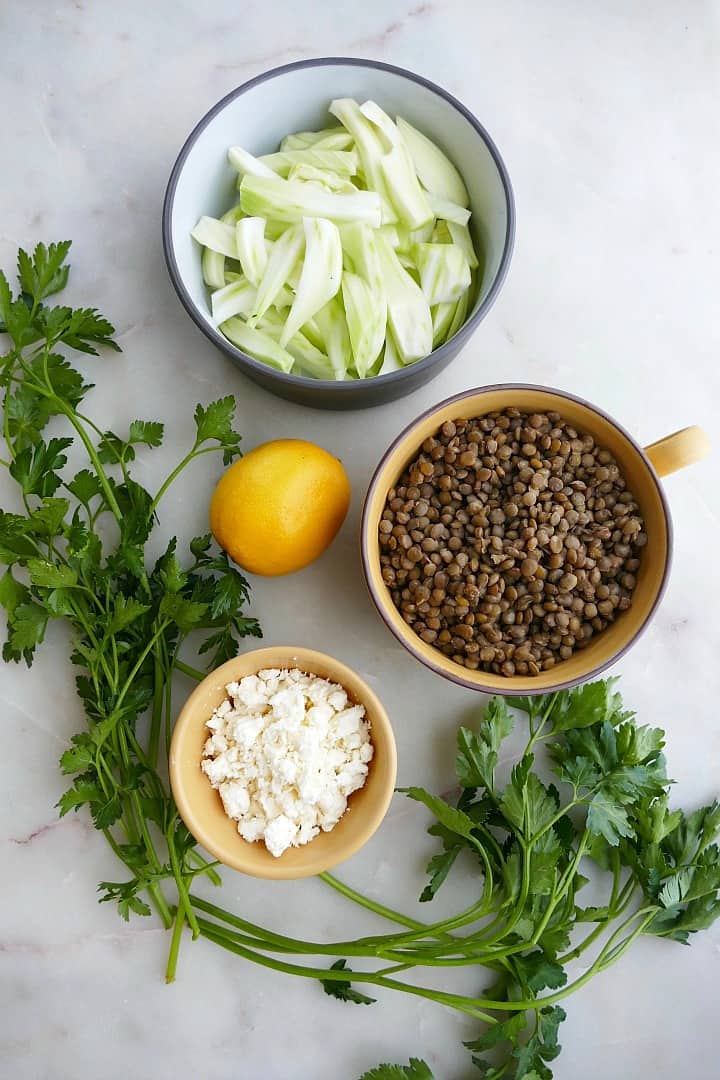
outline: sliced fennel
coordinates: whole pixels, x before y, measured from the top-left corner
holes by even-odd
[[[288,180],[297,180],[316,184],[331,192],[355,194],[359,190],[347,177],[336,174],[328,170],[311,165],[301,163],[293,166],[288,173]]]
[[[456,302],[469,287],[471,283],[471,276],[467,258],[461,249],[451,244],[428,244],[416,244],[413,250],[416,264],[420,273],[420,285],[429,305],[447,302]]]
[[[404,366],[399,359],[392,335],[390,332],[387,336],[381,365],[379,369],[378,374],[382,375],[401,370]]]
[[[297,331],[287,344],[286,350],[297,363],[293,370],[297,372],[299,364],[302,374],[307,374],[320,379],[335,380],[335,373],[328,356],[312,342],[302,331]],[[278,342],[283,330],[283,321],[273,312],[268,312],[262,319],[262,329],[270,337]]]
[[[233,317],[240,315],[247,320],[253,313],[256,307],[257,299],[257,289],[242,275],[238,275],[236,280],[214,292],[211,299],[213,322],[217,325],[222,323]],[[283,286],[276,296],[274,302],[274,307],[279,310],[291,307],[294,298],[293,294]]]
[[[470,267],[473,270],[478,268],[479,264],[468,225],[459,225],[451,221],[447,221],[447,228],[453,243],[464,251]]]
[[[462,226],[466,226],[471,216],[470,211],[463,206],[459,205],[430,192],[428,195],[428,202],[435,217],[444,220],[449,223],[452,222]]]
[[[453,242],[449,227],[450,223],[444,220],[437,220],[429,242],[434,243],[441,243],[452,244]]]
[[[381,172],[384,178],[387,195],[401,223],[409,229],[418,229],[428,224],[434,217],[426,194],[420,184],[407,146],[398,129],[391,119],[375,102],[367,101],[361,107],[361,112],[381,133],[387,145],[386,151],[381,158],[380,165]]]
[[[265,240],[265,219],[260,217],[244,217],[236,223],[236,241],[238,256],[243,272],[250,283],[257,287],[262,279],[268,260],[268,252]]]
[[[398,241],[394,246],[401,251],[409,252],[414,243],[430,242],[436,225],[436,219],[432,218],[425,226],[415,230],[410,230],[402,228],[398,228]]]
[[[469,206],[469,197],[463,180],[455,166],[438,146],[423,134],[402,118],[398,116],[396,120],[398,128],[405,140],[414,163],[419,179],[427,191],[465,207]]]
[[[281,347],[277,341],[265,332],[249,325],[240,318],[232,318],[222,324],[220,328],[226,337],[244,351],[258,359],[286,373],[290,372],[294,363],[294,357],[290,352]]]
[[[272,219],[266,218],[266,222],[265,235],[266,241],[275,241],[281,237],[289,228],[289,223]]]
[[[289,171],[296,165],[309,165],[317,168],[329,170],[342,175],[350,176],[356,174],[358,166],[358,156],[356,151],[338,151],[310,148],[308,149],[284,151],[262,156],[259,160],[277,174],[286,177]]]
[[[409,363],[428,355],[432,350],[432,321],[429,305],[421,289],[398,261],[396,253],[384,236],[378,236],[377,245],[387,300],[387,319],[394,336],[399,358],[404,363]]]
[[[335,295],[340,287],[342,274],[342,250],[340,236],[337,226],[331,221],[320,218],[305,218],[303,224],[305,239],[305,257],[293,304],[287,317],[280,341],[281,346],[286,346],[289,339]]]
[[[343,299],[355,367],[359,377],[364,378],[373,366],[383,346],[386,336],[386,306],[384,295],[380,296],[363,278],[356,274],[347,271],[343,273],[342,286]]]
[[[241,206],[248,215],[265,216],[290,223],[299,221],[306,217],[317,217],[326,218],[337,223],[359,221],[378,227],[381,222],[380,199],[376,192],[359,190],[356,194],[339,194],[322,191],[314,185],[276,177],[272,179],[245,174],[240,187]]]
[[[214,251],[209,247],[204,247],[202,258],[202,267],[203,279],[210,289],[222,289],[225,285],[225,256],[218,252]]]
[[[268,260],[266,268],[258,287],[255,310],[251,314],[249,322],[252,326],[262,316],[275,301],[278,294],[287,281],[292,270],[303,251],[305,240],[302,225],[296,225],[281,235],[275,243],[273,250]]]
[[[269,178],[275,177],[277,173],[265,163],[248,152],[241,147],[235,146],[228,149],[228,159],[235,169],[242,175],[246,174]]]
[[[325,348],[324,338],[315,316],[306,322],[302,327],[300,332],[314,345],[322,352]]]
[[[245,216],[239,201],[234,206],[220,217],[221,222],[228,225],[235,226],[240,219]]]
[[[353,364],[353,353],[345,310],[336,296],[316,313],[315,321],[322,335],[322,340],[336,380],[341,380],[347,377],[347,372]]]
[[[235,229],[232,225],[226,224],[212,217],[202,216],[190,235],[199,243],[215,252],[234,259],[238,258]]]
[[[469,302],[469,289],[460,298],[457,302],[452,322],[451,322],[446,340],[450,340],[453,337],[466,321]]]
[[[328,110],[336,116],[353,136],[360,160],[367,187],[378,193],[381,201],[383,223],[392,223],[397,220],[386,184],[381,165],[384,149],[379,133],[362,113],[359,104],[351,98],[332,100]]]
[[[363,277],[366,282],[377,293],[381,295],[384,291],[381,265],[376,241],[377,237],[384,234],[384,228],[376,232],[361,223],[341,227],[341,240],[344,250],[352,262],[355,272]]]
[[[222,288],[215,291],[211,297],[213,322],[218,325],[223,323],[241,314],[246,320],[252,313],[256,303],[257,289],[245,278],[241,276],[240,280],[232,282]]]
[[[458,171],[434,143],[401,118],[392,118],[375,101],[334,100],[329,108],[340,124],[317,131],[288,134],[275,152],[256,156],[238,145],[228,149],[228,159],[237,172],[238,202],[219,218],[203,216],[191,234],[202,247],[202,275],[210,293],[213,323],[239,348],[278,369],[329,380],[368,378],[410,365],[448,340],[464,323],[480,264],[470,233],[467,191]]]
[[[433,348],[446,339],[455,314],[457,302],[443,302],[437,304],[431,308],[433,331]]]
[[[316,132],[300,132],[286,136],[280,144],[280,151],[300,149],[323,146],[328,149],[344,150],[353,147],[353,136],[343,127],[339,125],[332,128],[323,129]]]

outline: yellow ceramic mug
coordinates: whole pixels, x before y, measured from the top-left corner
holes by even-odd
[[[638,639],[658,606],[668,578],[672,551],[672,525],[668,506],[659,478],[702,458],[709,452],[709,441],[700,427],[688,427],[642,449],[616,421],[592,404],[567,393],[542,386],[505,384],[465,391],[433,407],[405,429],[385,453],[373,476],[365,501],[361,529],[361,548],[363,565],[370,594],[384,622],[400,642],[423,664],[456,683],[485,692],[517,695],[544,693],[572,686],[596,676],[613,663]],[[420,639],[397,611],[381,575],[378,527],[388,492],[418,452],[423,441],[448,420],[478,417],[510,406],[528,412],[555,411],[581,432],[591,434],[600,446],[613,453],[644,518],[648,542],[641,559],[632,605],[583,649],[538,676],[504,676],[463,667]]]

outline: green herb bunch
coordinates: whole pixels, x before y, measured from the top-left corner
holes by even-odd
[[[134,421],[125,438],[100,429],[79,408],[91,387],[58,350],[63,347],[94,355],[98,346],[115,348],[112,326],[94,310],[50,307],[45,302],[67,283],[67,242],[20,253],[18,297],[0,272],[0,331],[10,335],[11,349],[0,360],[7,467],[19,486],[25,513],[0,513],[0,602],[8,615],[4,660],[32,662],[50,619],[64,619],[73,630],[73,661],[87,722],[61,758],[61,769],[74,780],[58,805],[61,813],[86,808],[127,871],[123,881],[101,883],[101,901],[116,901],[122,916],[157,914],[172,933],[166,978],[174,978],[183,928],[263,967],[313,980],[340,1001],[369,1006],[376,1000],[357,987],[393,990],[435,1001],[482,1022],[482,1032],[468,1044],[473,1065],[486,1080],[549,1080],[565,1013],[559,1002],[613,965],[642,934],[683,942],[720,916],[720,803],[687,813],[670,807],[662,730],[637,725],[610,679],[546,696],[490,700],[474,728],[458,731],[456,769],[460,792],[455,806],[417,786],[405,791],[433,814],[430,834],[439,841],[420,900],[428,903],[450,877],[459,858],[472,860],[478,875],[468,903],[457,915],[433,922],[405,915],[323,873],[327,886],[393,925],[392,932],[336,942],[307,942],[264,927],[223,909],[192,890],[197,876],[221,883],[182,823],[162,776],[173,716],[173,673],[204,677],[178,655],[189,634],[212,666],[235,654],[239,638],[260,633],[257,622],[242,615],[248,584],[206,535],[191,541],[186,559],[179,558],[175,538],[151,567],[145,549],[163,493],[195,456],[219,452],[227,463],[240,452],[232,397],[195,410],[195,443],[153,497],[130,475],[136,446],[159,446],[164,428],[157,421]],[[66,476],[70,437],[43,438],[51,417],[63,418],[86,451],[88,467]],[[426,1062],[413,1057],[408,1065],[379,1065],[364,1080],[433,1080]],[[450,969],[469,966],[478,971],[479,996],[455,994],[444,987]],[[527,739],[514,758],[509,737],[516,721],[512,708],[526,717]],[[589,866],[603,902],[590,907],[579,900]],[[582,974],[572,979],[569,966],[586,951],[591,959]],[[111,546],[100,534],[106,518],[114,521],[117,540]]]
[[[99,429],[81,408],[91,386],[60,350],[64,348],[95,356],[99,347],[118,350],[112,325],[96,311],[46,304],[67,283],[69,242],[37,246],[32,256],[21,250],[18,256],[19,295],[14,298],[6,277],[0,272],[0,327],[13,345],[0,361],[0,380],[3,390],[3,431],[10,459],[3,462],[19,486],[25,513],[0,512],[0,562],[8,566],[0,582],[0,601],[8,617],[3,659],[31,664],[50,620],[63,619],[71,625],[77,689],[85,708],[88,728],[74,736],[60,767],[74,781],[59,803],[60,814],[85,806],[131,876],[126,881],[101,883],[101,900],[117,901],[121,915],[150,914],[149,900],[168,927],[175,917],[160,884],[171,879],[179,896],[177,925],[192,917],[186,906],[187,884],[203,864],[158,771],[160,744],[166,749],[171,730],[171,685],[174,668],[184,666],[178,654],[189,633],[204,632],[199,647],[213,666],[235,654],[239,637],[261,634],[257,622],[240,614],[248,595],[248,584],[223,553],[212,549],[210,535],[191,540],[187,559],[179,559],[175,537],[153,567],[146,567],[145,546],[155,524],[158,505],[169,485],[197,456],[219,452],[226,464],[239,454],[240,437],[233,429],[234,399],[230,397],[196,408],[194,445],[153,496],[130,475],[137,447],[157,448],[163,440],[163,424],[153,420],[133,420],[125,437]],[[53,417],[63,418],[86,452],[88,466],[68,477],[64,468],[74,437],[43,437]],[[106,519],[114,519],[117,541],[111,548],[101,535]],[[139,721],[149,711],[149,725]]]
[[[691,934],[710,926],[720,915],[720,802],[687,813],[669,807],[663,731],[638,725],[625,707],[612,679],[546,696],[489,700],[475,730],[458,731],[456,770],[461,793],[455,806],[417,786],[405,789],[409,797],[425,805],[436,819],[428,830],[441,844],[428,866],[429,881],[419,900],[429,902],[448,878],[459,855],[471,856],[479,878],[469,905],[456,915],[435,923],[418,921],[365,897],[327,874],[321,876],[337,891],[406,930],[330,944],[308,943],[266,931],[195,896],[202,933],[231,951],[272,968],[320,980],[327,994],[366,1007],[376,1000],[356,988],[366,983],[431,999],[482,1021],[483,1031],[467,1044],[473,1065],[486,1080],[551,1080],[550,1062],[560,1053],[558,1030],[566,1015],[559,1002],[614,965],[641,934],[687,942]],[[402,980],[408,970],[445,983],[449,968],[476,967],[486,987],[476,998]],[[369,1071],[361,1080],[433,1080],[424,1061],[412,1058],[409,1066],[383,1065]],[[516,721],[508,705],[525,714],[528,732],[523,751],[514,760],[507,741]],[[604,902],[585,907],[577,896],[589,881],[582,871],[590,867]],[[329,970],[289,961],[292,953],[337,956]],[[572,980],[568,966],[591,949],[591,960],[582,974]],[[347,958],[376,962],[374,971],[353,971]],[[549,765],[555,772],[557,786],[540,778]],[[504,785],[498,779],[500,772],[510,772]]]

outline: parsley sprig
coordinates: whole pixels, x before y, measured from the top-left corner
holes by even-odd
[[[157,509],[167,488],[197,456],[219,452],[226,463],[239,453],[240,436],[233,429],[235,399],[227,397],[195,410],[195,439],[186,455],[153,496],[130,474],[137,447],[159,448],[165,428],[155,420],[133,420],[126,434],[100,430],[80,409],[92,386],[60,350],[64,348],[95,356],[100,348],[119,351],[111,324],[95,310],[48,305],[47,300],[67,285],[69,241],[18,253],[19,294],[14,296],[5,275],[0,272],[0,329],[9,336],[11,347],[0,359],[3,429],[9,458],[4,462],[20,489],[24,513],[0,512],[0,561],[7,567],[0,581],[0,602],[8,617],[3,659],[31,665],[52,619],[65,619],[72,629],[77,689],[85,707],[87,729],[75,735],[61,760],[61,769],[73,782],[59,802],[60,815],[85,807],[129,873],[127,881],[100,883],[101,901],[117,902],[121,916],[150,915],[152,904],[168,927],[176,919],[197,931],[197,921],[187,898],[189,886],[202,863],[157,767],[161,744],[168,745],[172,715],[170,690],[174,669],[187,666],[179,656],[189,635],[212,666],[236,654],[238,638],[260,633],[257,621],[241,614],[248,597],[248,583],[223,553],[213,549],[209,535],[191,540],[188,556],[180,559],[174,537],[154,566],[147,566],[145,546],[157,521]],[[66,468],[70,449],[77,439],[86,452],[88,466],[70,476]],[[45,438],[45,430],[52,417],[64,418],[73,435]],[[103,538],[104,519],[114,519],[118,540],[112,547]],[[168,903],[163,884],[174,884],[178,903]],[[140,719],[148,712],[149,722],[144,739]]]
[[[429,880],[419,900],[429,902],[446,882],[460,854],[476,863],[478,883],[468,906],[456,915],[433,923],[410,918],[360,894],[328,874],[322,876],[336,891],[401,927],[392,932],[344,942],[307,943],[266,930],[193,895],[201,934],[238,955],[277,970],[319,980],[326,993],[340,1000],[366,1005],[374,1002],[356,986],[392,989],[434,1000],[483,1022],[483,1031],[467,1043],[473,1065],[486,1080],[551,1080],[550,1064],[560,1052],[559,1029],[567,1014],[559,1003],[617,963],[639,937],[651,935],[684,943],[720,916],[720,802],[687,813],[670,807],[662,730],[638,724],[624,705],[613,679],[546,696],[490,700],[474,728],[461,727],[457,734],[456,776],[461,791],[455,805],[419,787],[405,788],[405,795],[427,807],[434,819],[428,831],[440,844],[427,866]],[[414,1057],[408,1066],[385,1064],[370,1070],[361,1080],[394,1080],[401,1077],[433,1078],[428,1065]],[[454,994],[446,988],[450,968],[474,967],[486,988],[476,996]],[[526,714],[527,735],[515,757],[517,713]],[[591,880],[602,902],[586,905],[579,895]],[[291,958],[338,956],[329,969]],[[572,963],[585,954],[590,957],[579,972]],[[348,958],[363,960],[362,968],[349,967]]]

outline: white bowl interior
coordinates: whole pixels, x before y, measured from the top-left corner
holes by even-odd
[[[471,227],[481,259],[482,276],[473,311],[483,302],[496,278],[505,247],[508,219],[506,194],[498,167],[485,142],[467,118],[448,101],[429,88],[397,72],[340,62],[285,70],[258,83],[230,100],[209,119],[190,147],[177,180],[170,225],[172,247],[182,281],[201,318],[211,327],[209,299],[202,277],[199,245],[189,235],[201,214],[218,217],[236,202],[237,173],[227,160],[227,148],[238,144],[256,155],[273,152],[287,133],[317,129],[338,123],[326,110],[333,97],[352,97],[362,101],[373,99],[394,117],[399,114],[436,142],[459,168],[468,190],[472,209]]]

